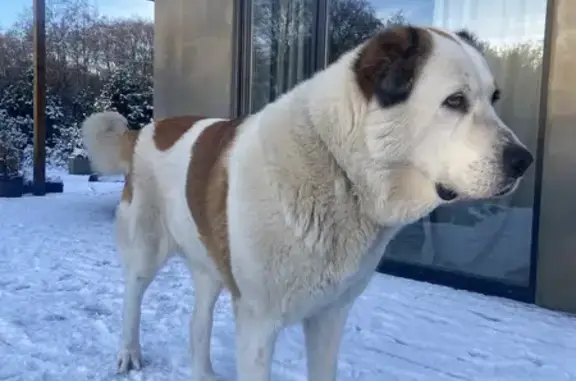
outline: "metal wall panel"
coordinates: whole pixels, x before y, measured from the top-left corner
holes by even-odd
[[[155,88],[155,118],[158,119],[186,114],[198,114],[215,117],[229,117],[232,113],[232,89],[234,56],[234,0],[171,0],[155,2]]]
[[[546,79],[547,84],[546,125],[543,151],[539,225],[539,246],[536,303],[542,306],[576,313],[576,126],[576,0],[550,0],[548,24],[550,33],[548,40],[549,75]]]

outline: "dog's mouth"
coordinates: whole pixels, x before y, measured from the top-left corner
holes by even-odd
[[[516,182],[512,182],[508,184],[507,184],[500,190],[496,193],[494,197],[500,197],[505,196],[512,192],[514,189],[516,185]]]
[[[459,194],[453,189],[441,183],[437,183],[435,186],[436,192],[441,199],[446,202],[453,201],[459,197]],[[493,195],[493,197],[502,197],[507,195],[511,193],[515,188],[517,182],[512,182],[507,184],[501,188],[498,192]]]

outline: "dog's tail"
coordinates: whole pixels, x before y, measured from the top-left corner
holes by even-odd
[[[126,174],[130,173],[135,140],[132,133],[129,129],[127,119],[117,112],[107,111],[93,114],[86,119],[82,125],[82,138],[93,170],[103,175]]]

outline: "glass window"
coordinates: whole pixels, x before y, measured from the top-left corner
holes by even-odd
[[[333,0],[330,4],[329,61],[335,60],[338,56],[382,27],[403,23],[429,24],[454,30],[464,28],[476,34],[486,47],[486,57],[502,89],[502,97],[496,109],[503,119],[532,150],[536,153],[539,124],[539,112],[546,5],[545,0]],[[533,165],[518,191],[507,199],[456,205],[439,208],[428,217],[404,229],[389,245],[384,258],[490,278],[516,285],[527,286],[530,281],[532,222],[535,180],[535,169]]]
[[[313,65],[315,54],[315,32],[314,17],[316,0],[253,0],[252,5],[252,73],[250,107],[251,112],[256,111],[312,74],[314,70]]]

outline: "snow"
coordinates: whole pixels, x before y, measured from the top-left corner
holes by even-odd
[[[0,380],[34,381],[39,380],[124,380],[113,372],[120,331],[122,280],[113,239],[113,217],[122,182],[89,183],[86,176],[63,175],[65,193],[39,197],[27,196],[20,199],[0,199],[0,365]],[[339,363],[341,381],[486,380],[494,381],[531,380],[551,381],[576,380],[576,319],[567,315],[511,301],[378,274],[356,304],[348,321]],[[194,293],[188,271],[175,259],[160,274],[145,296],[142,320],[142,339],[145,368],[126,377],[130,380],[174,381],[191,379],[188,343],[188,324]],[[213,354],[215,368],[227,381],[235,379],[234,352],[234,334],[229,297],[225,293],[216,305]],[[291,327],[282,334],[278,343],[273,368],[273,379],[280,381],[305,381],[305,355],[300,327]]]

